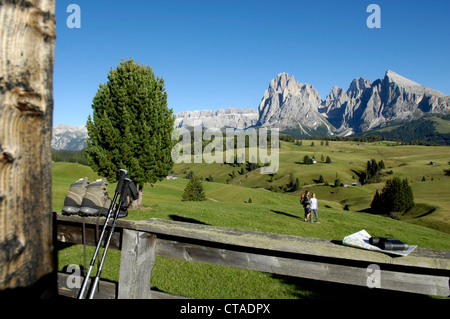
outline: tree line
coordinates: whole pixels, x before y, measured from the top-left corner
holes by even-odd
[[[82,149],[84,150],[75,151],[71,150],[52,150],[52,161],[55,162],[65,162],[76,163],[84,165],[89,165],[88,159],[86,155],[86,149]]]
[[[380,130],[357,133],[351,136],[299,136],[295,130],[287,130],[280,133],[280,140],[296,143],[298,143],[299,139],[310,140],[335,141],[349,141],[362,143],[363,142],[372,142],[391,141],[396,142],[400,145],[418,145],[429,146],[450,145],[450,133],[442,133],[437,131],[435,122],[427,117],[410,121],[405,125],[401,125],[390,130]],[[445,121],[450,121],[450,114],[445,115],[433,114],[433,117],[437,117]],[[401,124],[401,123],[394,123],[390,126]]]

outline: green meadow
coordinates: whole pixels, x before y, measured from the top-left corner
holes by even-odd
[[[286,142],[280,142],[280,168],[274,176],[261,174],[256,170],[240,174],[241,168],[224,163],[204,164],[185,163],[174,165],[173,172],[181,175],[179,179],[162,181],[144,188],[143,208],[129,212],[127,219],[145,220],[151,218],[157,218],[249,230],[339,240],[347,235],[364,229],[374,236],[391,236],[421,247],[450,250],[449,178],[445,178],[443,170],[449,168],[450,148],[442,146],[399,146],[391,142],[373,143],[337,142],[329,141],[329,147],[319,141],[304,140],[301,146]],[[336,290],[344,289],[355,296],[362,296],[359,288],[341,287],[330,289],[330,284],[277,276],[253,271],[174,260],[158,257],[152,276],[152,287],[165,292],[197,298],[310,298],[335,297]],[[396,219],[366,213],[375,192],[383,187],[384,183],[368,184],[363,186],[335,187],[317,183],[320,175],[332,186],[337,176],[342,183],[356,183],[355,172],[365,169],[366,162],[373,158],[384,161],[388,178],[396,176],[408,179],[415,195],[416,208]],[[70,184],[85,175],[92,181],[99,177],[88,166],[60,162],[53,164],[53,210],[60,212]],[[182,202],[181,197],[188,180],[183,178],[191,169],[197,176],[205,178],[213,177],[214,182],[202,181],[207,199],[203,202]],[[299,196],[306,188],[316,193],[319,201],[319,224],[304,223],[303,211],[299,204]],[[72,263],[84,265],[83,246],[75,245],[59,251],[59,270]],[[104,279],[117,281],[121,252],[110,250],[102,275]],[[271,186],[274,190],[288,183],[291,174],[300,181],[301,188],[294,192],[277,192],[268,190]],[[304,155],[314,156],[319,163],[309,165],[302,164]],[[332,163],[321,163],[322,156],[332,158]],[[88,246],[87,257],[88,264],[94,249]],[[114,192],[115,184],[107,186],[111,198]],[[431,160],[437,164],[430,165]]]
[[[334,181],[338,178],[341,182],[351,184],[358,181],[357,172],[364,170],[367,162],[372,159],[381,160],[385,163],[384,180],[397,176],[401,178],[407,178],[414,192],[415,200],[418,205],[415,210],[404,216],[400,216],[403,220],[445,232],[450,233],[450,177],[444,177],[444,169],[450,168],[450,146],[433,146],[399,145],[394,142],[382,142],[366,143],[330,141],[328,146],[320,140],[303,140],[301,146],[288,142],[280,142],[279,163],[278,172],[272,177],[261,173],[257,170],[240,174],[241,167],[237,167],[224,163],[204,164],[184,163],[174,166],[174,173],[184,175],[191,170],[198,176],[206,178],[212,175],[214,182],[226,183],[228,178],[229,185],[242,186],[257,189],[277,189],[289,183],[290,175],[298,178],[301,186],[300,190],[288,194],[292,196],[298,196],[307,189],[316,193],[319,200],[327,200],[334,207],[354,211],[363,211],[368,209],[377,189],[381,191],[385,182],[368,184],[362,186],[338,187],[326,186],[322,183],[317,183],[320,176],[330,185],[334,185]],[[318,160],[316,164],[308,165],[302,164],[305,154]],[[332,163],[326,163],[321,160],[331,157]],[[429,165],[432,161],[436,165]]]

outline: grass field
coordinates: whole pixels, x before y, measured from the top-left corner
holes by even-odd
[[[443,169],[449,167],[449,147],[393,146],[388,143],[359,145],[351,142],[330,142],[331,146],[320,146],[320,141],[315,141],[315,146],[309,146],[311,141],[303,141],[303,147],[289,143],[281,143],[280,156],[280,169],[273,179],[254,171],[241,175],[236,172],[229,185],[224,182],[238,168],[225,164],[177,164],[173,172],[182,174],[190,170],[203,177],[213,176],[215,183],[203,182],[207,199],[205,202],[181,202],[181,196],[187,183],[187,179],[165,180],[144,188],[144,208],[130,212],[128,219],[158,218],[250,230],[338,240],[354,232],[364,229],[374,236],[392,236],[418,246],[439,249],[450,249],[449,214],[449,179],[444,178]],[[282,277],[252,271],[167,259],[158,257],[152,278],[152,287],[166,292],[198,298],[287,298],[334,297],[335,292],[349,289],[354,296],[362,296],[359,289],[332,285],[305,280]],[[318,185],[313,181],[321,175],[332,184],[337,175],[343,182],[352,182],[353,170],[362,170],[371,158],[385,161],[386,171],[393,170],[392,176],[407,177],[410,181],[418,208],[398,220],[360,212],[369,206],[376,189],[382,189],[383,183],[346,188]],[[64,163],[53,163],[53,206],[55,211],[60,211],[70,183],[86,175],[92,181],[99,177],[89,168],[83,165]],[[303,223],[303,211],[298,204],[298,196],[307,187],[318,194],[320,224]],[[59,269],[72,263],[83,265],[83,246],[76,245],[59,251]],[[120,262],[120,251],[110,251],[102,275],[105,279],[117,281]],[[279,186],[288,183],[290,172],[301,181],[302,189],[294,193],[279,193],[266,190],[269,185]],[[301,164],[304,154],[313,155],[319,160],[323,154],[332,158],[334,163]],[[116,185],[109,185],[108,189],[111,197]],[[87,262],[93,251],[88,246]],[[429,161],[435,161],[437,165],[429,165]],[[349,210],[342,210],[345,205]]]
[[[363,211],[369,208],[375,192],[382,189],[384,183],[367,184],[362,187],[337,188],[316,183],[320,175],[332,186],[336,178],[345,183],[357,182],[357,172],[365,169],[366,163],[373,158],[378,161],[383,160],[386,167],[384,171],[392,174],[386,174],[385,179],[397,176],[401,178],[408,178],[414,193],[416,203],[425,204],[434,208],[433,213],[419,218],[405,220],[434,229],[450,233],[450,177],[445,177],[443,170],[450,168],[450,147],[446,146],[433,147],[427,146],[405,145],[400,146],[393,142],[360,143],[354,142],[342,142],[330,141],[328,146],[322,145],[320,140],[311,141],[306,139],[301,146],[286,142],[280,142],[280,166],[278,171],[272,179],[269,175],[260,174],[258,169],[241,175],[237,172],[242,168],[220,163],[208,164],[181,163],[174,167],[174,173],[184,175],[191,170],[198,176],[206,178],[212,176],[215,182],[225,183],[235,171],[235,177],[228,182],[232,185],[267,189],[271,186],[275,189],[288,183],[290,174],[299,179],[301,187],[299,191],[289,194],[296,197],[306,189],[316,193],[318,199],[331,201],[335,207],[347,208],[352,211]],[[317,158],[318,164],[308,165],[303,164],[304,155]],[[320,161],[328,156],[334,161],[328,164]],[[434,161],[436,165],[429,164]],[[310,146],[313,141],[315,146]]]

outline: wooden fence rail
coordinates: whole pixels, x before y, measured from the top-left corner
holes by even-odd
[[[450,272],[450,251],[417,248],[410,255],[403,257],[391,257],[385,254],[344,246],[340,242],[321,239],[249,231],[157,219],[137,221],[119,219],[109,248],[122,250],[117,293],[113,288],[100,288],[100,298],[164,298],[169,297],[150,290],[151,272],[155,263],[155,256],[160,256],[185,260],[247,269],[282,275],[367,287],[369,278],[373,274],[370,265],[377,265],[379,270],[378,288],[413,293],[441,296],[450,296],[449,282]],[[57,240],[66,243],[83,243],[83,222],[85,226],[85,240],[88,245],[95,245],[95,231],[97,223],[103,227],[104,217],[98,223],[96,218],[84,218],[77,216],[64,216],[56,212]],[[69,295],[76,296],[76,291],[69,291],[64,285],[65,276],[60,275],[60,291],[65,291]]]

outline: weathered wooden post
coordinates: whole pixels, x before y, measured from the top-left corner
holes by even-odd
[[[53,71],[55,36],[55,0],[38,0],[18,1],[0,0],[0,163],[0,293],[18,293],[30,296],[47,297],[56,287],[56,274],[53,243],[53,230],[51,192],[51,143],[53,100]]]
[[[156,236],[143,232],[124,229],[123,233],[122,252],[120,270],[120,276],[118,294],[118,299],[150,299],[150,287],[151,275],[156,259]]]

